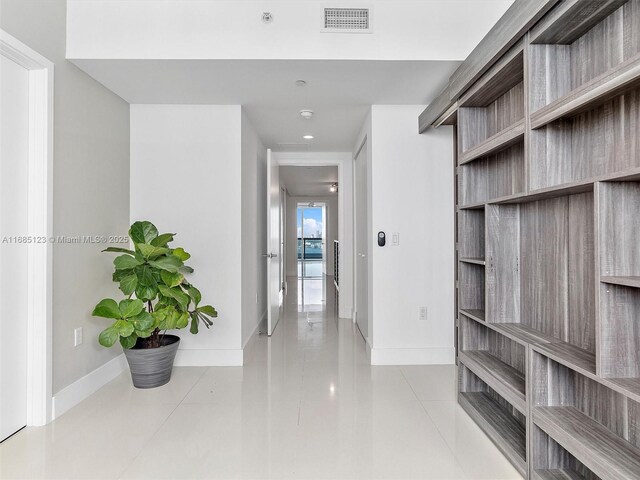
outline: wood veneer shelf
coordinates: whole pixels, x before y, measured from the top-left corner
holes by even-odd
[[[553,343],[539,344],[531,346],[534,350],[559,363],[566,366],[575,371],[593,378],[596,374],[596,359],[595,354],[568,343],[557,340]]]
[[[531,128],[538,129],[558,119],[576,115],[584,111],[592,109],[621,94],[639,85],[640,81],[640,55],[639,55],[615,67],[606,73],[599,76],[531,114]]]
[[[527,346],[531,344],[543,344],[558,341],[555,337],[546,334],[540,331],[522,324],[512,323],[489,323],[490,328],[522,345]]]
[[[636,288],[640,288],[640,276],[601,276],[600,281],[604,283],[623,286]]]
[[[589,178],[548,187],[532,190],[528,192],[521,193],[488,200],[482,205],[489,204],[511,204],[526,203],[582,193],[591,192],[594,190],[594,184],[598,182],[608,182],[615,181],[628,182],[640,180],[640,167],[636,167],[624,170],[596,176]]]
[[[475,210],[484,209],[485,207],[485,202],[483,201],[481,202],[477,202],[466,204],[467,205],[458,206],[458,210]]]
[[[460,309],[459,312],[460,313],[476,321],[480,322],[485,323],[485,311],[480,309]]]
[[[627,480],[634,480],[640,478],[640,450],[583,413],[575,407],[567,406],[559,407],[537,407],[533,409],[533,422],[594,473],[604,479]]]
[[[464,263],[467,263],[479,265],[485,265],[485,258],[481,257],[463,257],[458,260]]]
[[[586,480],[585,477],[572,470],[562,469],[550,469],[546,470],[534,470],[532,473],[532,480]]]
[[[460,392],[459,397],[459,402],[462,407],[476,422],[494,442],[498,448],[502,451],[522,475],[526,477],[526,430],[505,408],[485,392]]]
[[[463,165],[478,159],[505,149],[523,140],[525,129],[525,124],[524,119],[522,119],[499,132],[461,154],[459,164]]]
[[[525,416],[527,415],[527,406],[525,394],[525,378],[524,374],[485,351],[472,350],[470,351],[461,351],[459,355],[461,362],[494,390],[502,396]]]

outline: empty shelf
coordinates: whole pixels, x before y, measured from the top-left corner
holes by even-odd
[[[640,288],[640,276],[601,276],[601,282],[611,284],[623,286],[636,288]]]
[[[637,85],[640,79],[640,56],[637,56],[615,67],[608,72],[573,90],[557,100],[531,114],[531,128],[535,129],[540,128],[560,118],[571,116],[596,107],[610,99]]]
[[[485,323],[485,312],[484,310],[474,309],[460,309],[459,312],[464,315],[474,320]]]
[[[555,342],[559,341],[555,337],[545,334],[538,330],[534,329],[522,324],[512,323],[491,323],[490,325],[492,329],[505,336],[525,346],[532,344]]]
[[[524,374],[485,351],[462,351],[459,353],[461,362],[466,366],[475,374],[519,410],[523,415],[527,414],[526,400],[525,395],[525,378]]]
[[[595,376],[596,372],[596,365],[595,354],[565,342],[555,341],[558,343],[551,343],[535,345],[533,349],[559,363],[588,376]]]
[[[459,403],[473,419],[485,432],[512,463],[522,476],[526,476],[526,448],[525,427],[518,422],[515,417],[489,395],[483,392],[464,393],[459,393]]]
[[[640,450],[615,434],[574,407],[562,406],[564,407],[538,407],[533,410],[534,421],[538,426],[595,474],[605,479],[628,480],[640,478]]]
[[[524,118],[471,148],[461,154],[459,164],[462,165],[497,152],[523,140],[525,128]]]

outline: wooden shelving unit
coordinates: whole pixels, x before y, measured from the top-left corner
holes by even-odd
[[[456,128],[458,303],[459,402],[525,478],[544,480],[640,479],[640,200],[640,0],[562,0],[540,17],[522,37],[513,39],[505,54],[480,69],[484,74],[474,77],[446,111],[446,123]]]
[[[494,439],[495,444],[513,464],[522,475],[526,475],[527,468],[526,455],[526,417],[517,410],[477,376],[461,361],[459,369],[459,385],[460,389],[459,402],[462,407],[490,437]]]

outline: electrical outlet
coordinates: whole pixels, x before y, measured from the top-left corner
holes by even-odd
[[[425,306],[421,306],[419,309],[419,320],[422,321],[427,321],[427,307]]]
[[[80,327],[74,330],[74,346],[78,346],[82,344],[83,342],[83,329],[84,328]]]

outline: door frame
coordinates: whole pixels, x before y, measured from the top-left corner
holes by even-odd
[[[338,299],[339,307],[339,317],[352,319],[353,315],[353,263],[354,259],[353,250],[354,246],[353,241],[352,221],[353,215],[353,157],[352,152],[274,152],[273,154],[280,166],[338,166],[338,239],[340,247],[339,277],[341,281],[340,295]]]
[[[24,233],[30,240],[28,247],[27,372],[27,425],[32,426],[44,425],[52,420],[52,258],[53,231],[52,196],[53,184],[54,64],[0,28],[0,54],[29,71],[29,141],[28,164],[29,172],[28,183],[28,232]]]
[[[367,267],[368,285],[366,302],[367,306],[367,336],[364,335],[357,322],[358,294],[358,280],[357,251],[358,240],[357,227],[358,217],[356,203],[357,188],[356,190],[357,176],[355,163],[365,147],[370,148],[368,135],[365,134],[353,157],[354,170],[353,177],[354,212],[353,223],[354,252],[353,263],[354,306],[353,321],[370,350],[373,349],[372,342],[373,333],[372,316],[372,312],[373,308],[371,299],[372,285],[372,247],[370,237],[364,240],[367,242]],[[370,192],[367,190],[366,230],[371,234]],[[370,167],[368,157],[364,159],[367,164],[367,177],[364,181],[368,184],[370,176]]]

